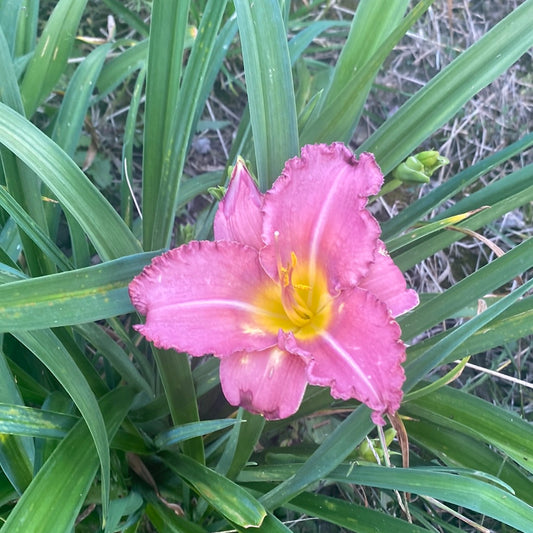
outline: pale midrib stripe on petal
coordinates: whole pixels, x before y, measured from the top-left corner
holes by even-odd
[[[327,213],[329,212],[331,202],[333,201],[339,179],[344,178],[343,172],[339,172],[335,179],[332,187],[330,187],[327,195],[321,206],[319,213],[315,220],[315,223],[313,227],[313,232],[310,249],[311,251],[309,259],[309,276],[310,284],[313,285],[316,278],[316,267],[318,259],[318,249],[327,217]]]
[[[372,393],[377,401],[378,402],[382,401],[374,386],[359,366],[353,360],[348,352],[340,345],[336,339],[326,332],[323,332],[318,335],[327,342],[337,353],[345,363],[349,365],[354,371],[360,379]]]
[[[158,306],[159,308],[176,310],[183,309],[213,307],[226,308],[245,311],[251,314],[258,314],[263,316],[276,317],[284,317],[278,313],[275,313],[249,303],[237,300],[219,299],[203,299]]]

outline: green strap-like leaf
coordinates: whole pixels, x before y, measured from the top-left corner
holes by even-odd
[[[0,96],[0,100],[19,112],[23,114],[23,105],[17,80],[16,73],[12,58],[10,52],[8,40],[5,34],[5,30],[1,24],[5,21],[0,18]],[[8,2],[2,2],[0,5],[0,17],[3,9],[13,3],[11,0]]]
[[[469,476],[429,469],[415,469],[360,466],[347,465],[339,468],[327,477],[338,482],[344,482],[360,484],[367,486],[391,489],[428,496],[464,507],[486,515],[518,529],[522,531],[527,531],[533,521],[533,508],[509,492],[494,485]]]
[[[377,24],[377,36],[372,35],[367,38],[374,53],[369,57],[359,56],[358,51],[353,51],[343,59],[342,69],[333,85],[332,97],[326,99],[306,123],[301,135],[301,143],[344,141],[348,143],[356,126],[370,86],[377,73],[394,47],[410,28],[427,10],[434,0],[420,0],[404,19],[397,20],[404,7],[403,2],[395,2],[394,10],[384,2],[379,2],[383,10],[387,10],[387,16],[374,9],[370,1],[364,6],[362,22],[378,19]],[[359,20],[354,19],[353,23],[360,35],[352,34],[351,39],[359,47],[365,40],[365,35],[374,33],[374,25],[364,26],[359,24]],[[391,30],[390,25],[395,18],[396,22]]]
[[[216,472],[200,464],[186,456],[165,454],[164,459],[166,464],[174,471],[181,476],[204,498],[219,512],[229,520],[243,527],[251,526],[256,527],[262,523],[266,515],[266,511],[261,504],[244,489]]]
[[[422,412],[418,412],[416,417],[410,420],[404,419],[404,423],[410,440],[425,448],[438,457],[445,464],[451,467],[461,467],[484,472],[500,479],[514,490],[517,497],[533,506],[533,494],[531,490],[531,481],[518,466],[500,453],[494,450],[494,446],[487,446],[478,436],[474,437],[465,434],[465,426],[460,421],[456,422],[447,416],[445,427],[439,419],[441,414],[428,410],[423,417]],[[467,431],[476,430],[477,425],[466,430]],[[490,417],[492,421],[492,408]],[[409,402],[405,405],[409,408]],[[480,417],[478,424],[482,422]]]
[[[122,517],[126,515],[135,516],[135,512],[141,508],[144,504],[144,501],[140,494],[136,492],[131,492],[124,497],[120,497],[111,501],[110,504],[108,519],[104,533],[115,533],[119,531],[126,533],[129,531],[124,528],[124,524],[120,524]]]
[[[39,14],[39,8],[40,2],[37,0],[23,0],[22,4],[22,8],[18,18],[16,31],[15,52],[14,56],[17,57],[25,56],[26,54],[30,55],[34,50],[36,45]]]
[[[9,479],[13,487],[20,493],[28,486],[32,478],[34,454],[35,453],[33,440],[12,435],[3,435],[0,439],[0,467]],[[16,407],[23,405],[24,402],[15,379],[9,368],[8,363],[3,352],[0,347],[0,402]]]
[[[46,399],[50,393],[41,383],[22,368],[16,362],[11,359],[7,359],[7,363],[14,379],[24,398],[27,402],[31,402],[40,406]]]
[[[155,445],[159,448],[163,449],[172,447],[179,443],[192,438],[201,436],[228,428],[239,423],[237,420],[229,419],[214,420],[202,421],[181,425],[165,431],[157,435],[155,439]]]
[[[22,435],[35,437],[52,438],[60,438],[64,437],[76,422],[78,418],[73,416],[29,407],[0,403],[0,433],[15,435]]]
[[[55,122],[52,139],[72,158],[79,143],[80,136],[91,98],[106,57],[111,48],[111,44],[107,43],[98,47],[89,54],[76,69],[69,83]],[[78,222],[67,210],[65,214],[69,228],[69,234],[73,257],[75,265],[84,267],[90,265],[90,251],[86,236]],[[60,217],[60,207],[53,202],[46,205],[51,235],[56,235]]]
[[[0,30],[5,36],[6,44],[11,56],[12,56],[15,48],[15,43],[17,24],[23,4],[23,0],[3,0],[0,4]]]
[[[374,426],[370,419],[370,410],[365,406],[361,405],[356,409],[328,436],[310,458],[291,475],[285,475],[282,483],[259,499],[268,510],[273,510],[291,499],[311,484],[326,477],[334,468],[342,462],[367,435]],[[241,475],[237,478],[241,481]]]
[[[529,239],[514,248],[501,257],[493,261],[459,282],[445,292],[440,294],[426,303],[421,304],[411,312],[398,320],[402,328],[404,339],[408,340],[421,333],[443,320],[448,318],[471,302],[496,289],[533,266],[533,239]],[[523,291],[521,286],[518,291]]]
[[[30,483],[32,478],[33,466],[29,457],[24,448],[24,439],[18,435],[2,435],[0,445],[0,464],[4,473],[9,480],[12,486],[21,495]]]
[[[102,502],[104,514],[106,514],[110,488],[110,466],[109,445],[104,420],[95,397],[82,373],[56,335],[50,330],[37,330],[32,332],[18,332],[13,335],[32,352],[50,371],[58,380],[77,406],[84,420],[83,425],[87,427],[90,435],[87,439],[94,442],[102,472]],[[85,442],[85,447],[89,443]]]
[[[367,151],[374,153],[385,175],[396,166],[428,136],[458,112],[468,100],[508,68],[533,45],[533,33],[530,28],[533,18],[533,0],[526,0],[428,83],[413,97],[405,104],[361,146],[358,152]]]
[[[21,92],[27,117],[33,115],[37,107],[53,88],[63,73],[70,53],[87,0],[60,0],[55,7],[41,35],[34,54],[27,67],[21,87]]]
[[[435,368],[448,358],[451,353],[463,342],[509,307],[528,291],[533,287],[533,280],[530,281],[517,289],[507,296],[467,322],[458,327],[452,332],[427,350],[424,354],[413,360],[408,361],[404,366],[406,373],[406,380],[404,384],[404,391],[408,391],[419,381],[424,377],[426,373]]]
[[[178,353],[172,350],[162,350],[152,347],[153,351],[173,421],[176,426],[189,423],[195,423],[199,421],[198,404],[188,356],[184,353]],[[205,461],[203,440],[199,437],[194,437],[182,443],[183,452],[203,464]]]
[[[15,200],[4,187],[0,186],[0,206],[8,212],[19,228],[21,230],[46,254],[48,258],[62,270],[70,270],[72,266],[71,262],[59,248],[32,218],[26,212]]]
[[[55,122],[52,138],[68,155],[72,157],[78,145],[79,138],[95,86],[107,55],[111,49],[111,44],[107,43],[96,48],[84,59],[73,74],[66,91]]]
[[[391,31],[398,27],[409,2],[403,0],[392,2],[385,0],[364,0],[359,3],[352,22],[348,39],[343,45],[341,53],[335,66],[330,84],[321,95],[318,105],[302,132],[302,144],[313,142],[349,141],[356,127],[373,80],[383,61],[375,61],[372,68],[367,68],[365,76],[360,76],[361,70],[378,49],[382,57],[389,53],[395,43],[407,30],[407,24],[394,40],[385,42]],[[424,12],[418,6],[419,16]],[[409,26],[417,19],[413,18]],[[349,100],[349,105],[344,104]]]
[[[291,501],[287,508],[295,510],[310,516],[316,517],[352,531],[359,533],[373,533],[390,531],[396,533],[422,533],[428,530],[389,515],[383,512],[339,499],[311,493],[302,493]]]
[[[157,203],[160,190],[167,179],[179,180],[181,176],[173,176],[166,178],[162,175],[164,158],[169,156],[169,142],[173,133],[171,129],[172,120],[176,112],[182,73],[182,61],[190,1],[170,2],[163,0],[154,0],[152,11],[148,57],[145,124],[144,129],[143,184],[143,237],[145,249],[152,249],[158,245],[152,243],[152,237],[161,216],[169,216],[158,212],[160,208]],[[171,193],[166,186],[163,195]],[[181,112],[180,119],[184,120]]]
[[[459,193],[481,176],[512,157],[526,150],[533,145],[533,132],[518,141],[478,162],[473,166],[467,168],[443,183],[405,208],[397,215],[382,224],[382,239],[387,240],[397,235],[408,227],[413,225],[425,215],[454,195]]]
[[[57,430],[60,424],[64,424],[66,431],[62,437],[65,437],[67,433],[74,425],[80,416],[73,417],[75,410],[75,406],[71,399],[63,391],[53,390],[46,398],[41,407],[40,411],[52,413],[57,417],[58,414],[67,416],[61,421],[54,417],[57,424]],[[60,442],[56,439],[52,438],[34,438],[35,445],[34,475],[38,472],[55,449]]]
[[[246,412],[241,408],[239,411],[239,419],[244,422],[233,428],[221,459],[218,466],[217,471],[223,473],[230,479],[234,479],[250,458],[259,440],[265,425],[265,419],[260,415],[256,415]]]
[[[382,466],[363,466],[351,463],[340,465],[322,478],[339,483],[349,483],[391,490],[396,490],[430,497],[464,507],[488,516],[523,531],[528,531],[533,519],[533,508],[512,494],[504,484],[496,478],[476,471],[454,471],[442,468],[389,468]],[[301,469],[299,464],[285,464],[263,467],[256,467],[242,472],[237,479],[242,482],[279,481],[296,474]],[[446,408],[444,403],[441,407]]]
[[[3,144],[32,169],[54,193],[64,209],[69,210],[85,231],[104,261],[141,252],[139,243],[114,209],[71,159],[49,138],[28,121],[0,102],[0,143]]]
[[[173,81],[173,91],[168,97],[168,101],[158,114],[164,114],[167,119],[163,122],[159,121],[159,127],[163,128],[162,144],[158,149],[162,155],[159,163],[143,168],[143,211],[143,240],[145,249],[165,248],[169,246],[174,225],[174,218],[179,199],[180,184],[189,144],[195,129],[194,121],[198,118],[207,96],[206,84],[214,79],[209,70],[219,71],[219,64],[212,63],[211,58],[216,55],[214,49],[227,0],[209,0],[205,6],[200,25],[183,77],[182,83],[178,92]],[[173,29],[166,20],[159,30],[171,35]],[[160,50],[156,49],[150,60],[157,61]],[[149,138],[149,132],[145,130],[145,139],[152,146],[153,142]],[[160,99],[156,89],[152,98]],[[181,49],[173,52],[177,56],[181,53]],[[150,64],[147,81],[150,83]],[[150,149],[145,145],[145,153]],[[218,55],[220,62],[223,56]],[[186,3],[179,1],[178,5]],[[168,42],[162,45],[168,47]],[[157,33],[156,27],[153,31]]]
[[[117,56],[105,64],[98,79],[97,86],[100,99],[104,98],[116,88],[129,76],[138,70],[146,66],[149,40],[145,40],[137,43],[129,41],[125,43],[120,41],[115,44]],[[120,51],[123,46],[127,46],[126,50]]]
[[[53,531],[62,532],[71,531],[97,471],[99,461],[97,452],[92,442],[91,434],[84,420],[80,420],[58,446],[13,509],[2,528],[5,533],[41,533],[45,531]],[[104,397],[96,407],[98,411],[103,413],[105,422],[104,437],[111,439],[130,408],[133,392],[126,387],[119,387]]]
[[[6,283],[0,286],[0,331],[26,331],[66,325],[80,324],[131,312],[133,308],[126,289],[129,283],[150,261],[155,253],[144,253],[111,261],[94,266],[67,272]]]
[[[475,231],[510,212],[527,204],[533,200],[533,186],[531,182],[533,167],[530,165],[508,176],[503,180],[518,178],[514,184],[509,183],[508,189],[504,184],[492,184],[500,189],[500,200],[495,195],[492,200],[496,203],[491,204],[489,209],[484,209],[457,225],[458,229],[462,228]],[[443,231],[434,234],[403,249],[396,254],[392,254],[395,263],[401,270],[405,271],[436,252],[463,238],[465,234],[460,231]],[[488,199],[489,193],[496,193],[490,184],[486,189],[473,194],[474,199],[469,197],[460,202],[462,208],[468,209],[468,205],[472,205],[475,200],[477,208],[488,204],[484,203],[476,203],[480,200]]]
[[[485,442],[500,449],[529,472],[533,474],[533,428],[530,423],[521,419],[519,415],[463,392],[449,387],[444,387],[422,398],[411,401],[405,403],[405,412],[416,419],[420,414],[425,419],[452,429],[460,428],[463,433]]]
[[[33,220],[35,225],[39,227],[42,234],[47,235],[47,224],[41,196],[40,183],[36,176],[11,153],[4,147],[0,145],[0,155],[6,184],[10,193],[14,199],[28,214]],[[20,94],[14,66],[3,32],[0,30],[0,101],[22,115],[24,115],[22,99]],[[34,275],[40,275],[53,272],[54,267],[47,257],[32,240],[22,231],[20,237],[29,271]]]
[[[247,90],[250,106],[250,115],[254,141],[256,166],[259,185],[263,191],[269,188],[280,173],[286,160],[296,155],[299,148],[296,107],[287,38],[278,0],[265,0],[261,2],[250,2],[246,0],[234,0],[243,55]]]
[[[105,332],[104,328],[93,321],[76,326],[75,330],[87,339],[96,350],[98,350],[98,355],[102,356],[122,377],[127,384],[139,391],[144,391],[149,397],[153,397],[153,392],[150,386],[140,373],[139,370],[129,358],[129,354],[125,352],[117,341]],[[126,289],[122,293],[122,298],[126,297]],[[110,299],[115,299],[111,295]]]
[[[444,359],[443,364],[447,364],[459,359],[490,350],[496,347],[503,346],[513,341],[533,334],[533,295],[518,300],[496,318],[492,320],[458,346]],[[417,358],[440,340],[455,330],[451,329],[440,333],[407,348],[407,360],[413,360]],[[477,314],[477,308],[467,316],[471,318]],[[483,302],[487,302],[488,298],[482,298]]]

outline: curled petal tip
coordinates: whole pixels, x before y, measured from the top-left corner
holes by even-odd
[[[227,240],[234,241],[251,246],[258,249],[262,246],[261,236],[262,220],[261,210],[263,201],[263,197],[246,167],[242,158],[238,158],[231,177],[227,192],[221,201],[214,220],[214,234],[216,240]]]

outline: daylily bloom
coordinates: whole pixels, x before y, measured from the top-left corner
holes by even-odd
[[[220,203],[214,222],[215,242],[194,241],[157,257],[130,285],[130,296],[134,305],[147,321],[135,328],[158,347],[188,352],[192,357],[211,353],[221,359],[220,376],[223,392],[230,403],[271,419],[285,418],[295,413],[300,405],[307,383],[330,387],[332,396],[341,399],[355,398],[371,408],[373,422],[383,424],[383,414],[394,414],[401,403],[404,374],[401,364],[405,358],[405,348],[400,339],[400,328],[393,318],[418,304],[417,293],[407,289],[403,275],[392,261],[379,237],[380,226],[366,208],[367,198],[380,190],[383,178],[372,154],[362,154],[358,161],[342,143],[330,145],[309,145],[302,148],[301,156],[288,161],[281,175],[266,194],[260,193],[242,160],[237,161],[226,195]]]

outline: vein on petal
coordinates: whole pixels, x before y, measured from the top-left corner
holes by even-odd
[[[162,309],[181,309],[194,308],[213,307],[215,306],[225,308],[241,310],[260,315],[274,317],[283,316],[277,313],[274,313],[263,308],[249,303],[237,300],[219,299],[203,299],[201,300],[196,300],[184,302],[174,303],[166,305],[159,305],[158,307]]]
[[[330,187],[327,195],[321,206],[319,213],[315,220],[316,221],[313,226],[313,230],[310,247],[311,251],[309,261],[309,278],[312,284],[314,284],[316,277],[316,267],[318,259],[318,252],[319,246],[327,219],[327,215],[330,209],[330,205],[334,200],[338,180],[340,176],[343,176],[343,173],[339,172],[336,177],[332,186]]]
[[[373,385],[357,363],[353,359],[347,351],[340,345],[336,339],[331,336],[328,332],[324,331],[320,335],[338,354],[343,361],[355,372],[358,377],[372,393],[378,404],[382,402],[381,398]]]

